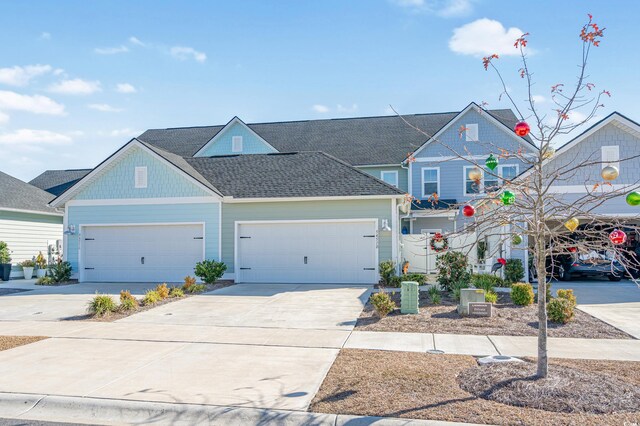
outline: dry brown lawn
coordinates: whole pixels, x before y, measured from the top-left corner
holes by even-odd
[[[383,319],[378,318],[371,304],[367,303],[356,324],[356,329],[362,331],[379,331],[433,333],[488,335],[537,336],[537,304],[524,307],[513,304],[508,294],[499,293],[499,300],[494,306],[494,315],[490,318],[461,317],[457,312],[457,302],[443,292],[441,305],[433,305],[425,291],[420,293],[419,314],[411,315],[403,315],[398,308]],[[630,335],[576,308],[574,320],[566,324],[548,322],[548,336],[553,337],[591,338],[606,339],[633,339]],[[398,306],[400,305],[400,294],[398,290],[392,297]]]
[[[466,422],[502,425],[611,425],[622,426],[640,422],[640,413],[593,414],[552,412],[534,408],[518,407],[480,398],[460,388],[457,377],[464,371],[478,366],[473,357],[461,355],[437,355],[402,352],[344,349],[340,353],[311,404],[310,411],[316,412]],[[552,364],[575,367],[607,377],[612,376],[633,386],[640,386],[640,362],[625,362],[570,360],[552,360]]]
[[[41,336],[0,336],[0,351],[7,350],[16,347],[36,342],[48,338]]]

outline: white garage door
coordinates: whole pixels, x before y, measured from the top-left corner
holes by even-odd
[[[248,223],[238,224],[236,239],[237,249],[237,281],[242,282],[303,283],[352,283],[371,284],[377,281],[376,255],[377,251],[376,222],[372,221],[360,221],[356,222],[340,222]]]
[[[195,264],[203,259],[204,253],[203,226],[198,224],[192,225],[148,225],[83,227],[81,236],[82,246],[82,262],[83,281],[108,282],[181,282],[186,275],[193,276]]]

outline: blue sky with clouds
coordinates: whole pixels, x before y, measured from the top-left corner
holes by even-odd
[[[516,99],[524,97],[512,40],[523,32],[530,32],[530,65],[534,69],[540,108],[549,108],[549,88],[557,82],[570,83],[576,74],[579,55],[578,31],[589,12],[606,31],[602,45],[594,51],[589,74],[598,89],[609,89],[613,95],[599,115],[617,110],[639,121],[637,78],[640,60],[637,54],[635,25],[629,17],[640,13],[640,3],[579,0],[522,2],[490,0],[332,0],[315,1],[285,0],[225,1],[60,1],[0,2],[0,170],[28,181],[46,168],[81,168],[94,166],[128,140],[148,128],[220,124],[237,115],[247,122],[256,122],[390,114],[389,104],[402,113],[412,113],[460,110],[471,101],[486,101],[492,109],[510,106],[498,100],[499,86],[495,77],[483,70],[480,58],[486,53],[497,52],[502,55],[499,64]]]

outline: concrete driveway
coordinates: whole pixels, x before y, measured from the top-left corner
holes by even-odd
[[[51,338],[29,345],[0,352],[0,392],[26,393],[148,401],[241,406],[295,410],[306,410],[341,347],[349,336],[369,292],[369,288],[313,285],[237,285],[225,289],[175,302],[114,322],[107,323],[71,321],[0,321],[0,334],[44,334],[44,323]],[[66,294],[71,301],[80,294]],[[38,294],[36,299],[40,302],[47,294]]]
[[[640,339],[640,287],[631,281],[624,280],[619,282],[611,282],[607,280],[592,279],[588,280],[564,282],[554,282],[552,287],[555,291],[560,288],[569,288],[573,289],[578,301],[578,308],[628,333],[636,338]]]

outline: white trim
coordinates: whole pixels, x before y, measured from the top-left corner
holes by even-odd
[[[468,156],[447,156],[425,157],[421,157],[415,159],[414,163],[436,163],[458,161],[473,162],[474,164],[478,161],[482,160],[486,160],[487,155],[472,155]],[[525,154],[521,157],[528,158],[535,158],[535,154]]]
[[[601,185],[594,191],[593,189],[594,185],[586,185],[564,185],[550,186],[547,192],[556,194],[571,193],[575,193],[579,194],[586,193],[593,193],[597,192],[604,193],[616,191],[631,190],[637,190],[640,186],[637,184],[623,184]],[[620,194],[622,197],[624,194]]]
[[[218,207],[219,211],[218,218],[219,223],[218,224],[218,261],[222,263],[222,211],[223,207],[221,202]]]
[[[422,167],[420,172],[421,174],[421,189],[420,193],[422,194],[422,198],[420,199],[425,199],[425,197],[433,195],[431,194],[425,194],[424,188],[424,184],[427,183],[434,183],[432,182],[425,182],[424,177],[424,171],[427,170],[436,170],[437,172],[437,182],[436,180],[437,188],[437,194],[439,198],[441,194],[440,189],[440,167]]]
[[[429,234],[442,233],[442,229],[440,228],[421,228],[420,230],[420,234]]]
[[[399,175],[397,170],[384,170],[380,172],[380,180],[384,181],[386,183],[396,187],[396,188],[399,187]],[[384,178],[384,174],[393,174],[395,177],[395,184],[387,181]]]
[[[360,218],[356,219],[318,219],[282,220],[250,220],[234,221],[234,273],[236,282],[242,282],[241,274],[238,263],[238,257],[239,235],[238,233],[239,225],[248,224],[276,224],[299,223],[346,223],[369,222],[373,223],[376,236],[375,263],[376,267],[379,263],[379,219],[373,218]]]
[[[391,199],[391,211],[392,245],[392,258],[398,267],[399,266],[398,245],[398,226],[399,228],[398,219],[398,207],[396,199]]]
[[[198,157],[200,153],[206,150],[209,146],[214,144],[217,140],[221,138],[228,128],[237,123],[241,124],[243,126],[254,136],[274,151],[272,152],[280,152],[260,136],[238,117],[236,116],[229,121],[221,130],[202,147],[192,156],[194,157]]]
[[[243,152],[243,137],[239,135],[234,135],[236,136],[232,136],[232,145],[231,149],[232,153],[239,153]]]
[[[138,147],[155,158],[171,166],[195,185],[209,193],[220,200],[221,196],[189,175],[181,169],[159,155],[134,138],[101,164],[86,175],[70,188],[58,197],[51,201],[49,205],[53,207],[57,207],[63,204],[75,194],[89,184],[92,180],[103,172],[108,166],[116,161],[132,148]]]
[[[402,167],[401,164],[383,164],[371,165],[368,164],[364,165],[356,165],[352,167],[359,168],[374,168],[393,167]]]
[[[143,189],[148,187],[148,168],[145,166],[136,166],[134,170],[134,185],[136,189]]]
[[[96,206],[119,205],[146,205],[169,204],[219,204],[221,199],[214,197],[167,197],[165,198],[139,198],[117,199],[101,199],[79,200],[71,200],[66,203],[67,206]]]
[[[160,222],[156,223],[148,222],[142,223],[110,223],[88,224],[83,224],[79,225],[79,230],[77,234],[78,240],[78,266],[79,282],[84,282],[84,260],[82,254],[83,253],[82,248],[84,244],[83,233],[83,229],[89,227],[121,227],[156,226],[172,226],[195,225],[202,225],[202,259],[206,260],[206,226],[205,222]]]
[[[385,199],[398,199],[406,197],[402,194],[395,195],[373,195],[351,196],[318,197],[294,197],[288,198],[284,197],[276,198],[242,198],[224,197],[222,202],[229,203],[239,203],[262,202],[285,202],[308,201],[343,201],[352,200]]]
[[[68,239],[69,235],[65,233],[67,231],[68,227],[68,210],[69,209],[65,208],[63,218],[63,254],[62,258],[66,261],[67,259],[67,255]]]
[[[46,212],[31,210],[10,208],[0,207],[0,211],[16,212],[21,213],[25,213],[43,215],[52,216],[56,216],[60,217],[64,215],[63,213],[55,212]]]
[[[445,211],[426,209],[421,211],[412,211],[410,215],[411,218],[440,218],[444,217],[449,218],[456,216],[456,211],[452,210],[447,210]]]
[[[425,149],[432,141],[437,139],[440,135],[450,128],[456,121],[469,111],[473,109],[494,124],[504,132],[532,151],[537,151],[537,148],[522,138],[517,136],[513,131],[509,129],[502,123],[491,115],[491,113],[483,110],[473,102],[454,117],[415,151],[413,153],[413,157],[417,157],[418,153]]]

